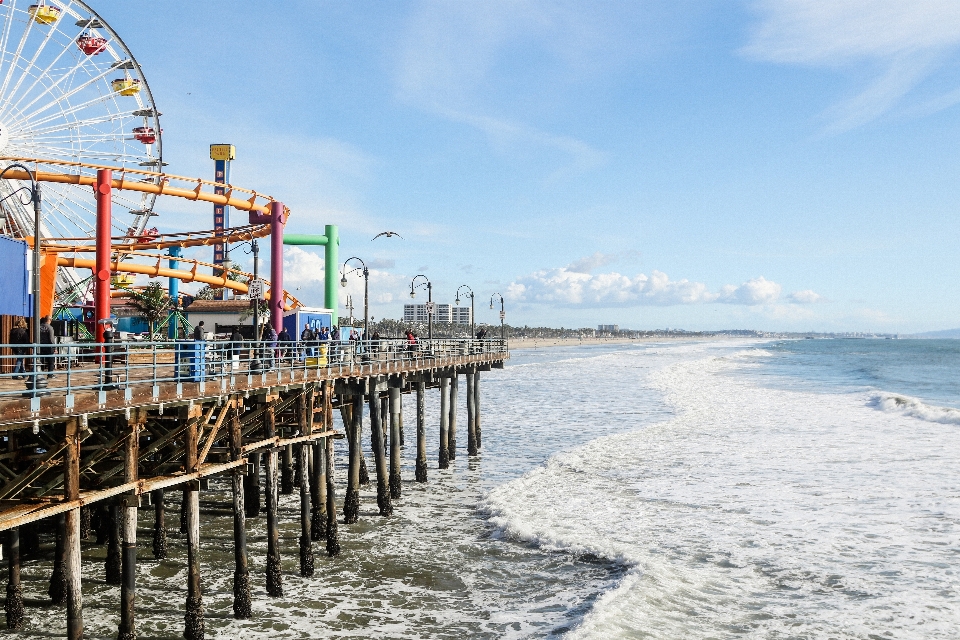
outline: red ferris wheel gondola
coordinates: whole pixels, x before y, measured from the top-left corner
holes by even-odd
[[[144,144],[151,144],[155,143],[157,138],[156,131],[153,127],[141,126],[143,127],[137,127],[133,129],[133,135],[135,139]]]
[[[106,49],[107,43],[106,39],[98,35],[89,32],[85,32],[77,38],[77,44],[81,51],[88,56],[93,55],[98,55]]]

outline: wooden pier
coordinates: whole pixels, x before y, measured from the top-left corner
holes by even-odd
[[[216,364],[174,362],[167,345],[140,345],[80,364],[67,361],[68,373],[60,368],[42,395],[20,390],[10,375],[0,376],[0,428],[5,448],[0,454],[0,528],[8,571],[5,608],[8,629],[15,630],[28,623],[19,579],[23,552],[37,548],[41,529],[55,540],[49,592],[51,603],[64,606],[64,634],[71,640],[82,638],[81,543],[95,532],[99,543],[107,545],[106,582],[120,585],[118,639],[136,638],[137,521],[140,509],[153,506],[153,540],[140,544],[156,558],[165,558],[168,547],[164,493],[173,490],[181,493],[180,524],[187,553],[187,597],[184,603],[184,638],[204,639],[203,577],[199,568],[204,542],[200,525],[200,496],[209,477],[224,476],[231,478],[235,560],[233,614],[238,619],[252,616],[245,519],[265,513],[267,526],[266,591],[273,598],[284,597],[278,527],[278,493],[300,492],[300,575],[313,575],[315,550],[334,556],[339,553],[339,525],[358,521],[361,477],[366,465],[360,447],[364,406],[368,407],[379,513],[389,517],[401,496],[401,463],[404,447],[401,402],[409,393],[416,401],[415,468],[415,481],[427,482],[429,465],[426,443],[425,396],[433,388],[441,393],[439,468],[446,468],[456,456],[458,380],[465,376],[467,452],[474,456],[481,448],[480,373],[502,367],[509,355],[500,341],[448,340],[422,343],[414,353],[400,343],[383,343],[360,353],[309,359],[307,346],[287,345],[286,357],[271,360],[269,369],[249,359],[215,359]],[[346,437],[349,450],[349,471],[338,479],[333,462],[333,439]],[[334,429],[335,411],[340,413],[345,433]]]

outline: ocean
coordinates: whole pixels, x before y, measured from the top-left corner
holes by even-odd
[[[505,369],[482,375],[483,449],[477,458],[466,457],[465,407],[460,407],[459,454],[449,470],[436,470],[439,412],[436,393],[428,393],[429,484],[413,483],[414,405],[405,397],[406,440],[403,492],[390,519],[377,516],[375,483],[362,492],[360,523],[339,528],[344,552],[334,560],[318,553],[316,575],[308,580],[298,577],[299,498],[281,496],[281,527],[285,598],[270,598],[264,590],[265,518],[248,521],[255,618],[244,622],[232,619],[232,518],[223,510],[229,499],[227,484],[215,481],[202,496],[202,569],[208,638],[955,638],[960,619],[960,340],[724,340],[515,350]],[[178,493],[169,493],[170,558],[157,563],[148,551],[153,518],[144,508],[139,529],[138,616],[139,638],[180,638],[186,592],[185,549],[175,534]],[[115,638],[120,588],[103,584],[103,548],[83,543],[85,616],[89,638]],[[62,633],[63,615],[54,609],[33,606],[23,638]],[[49,575],[49,562],[34,562],[24,565],[24,597],[38,605]],[[338,441],[338,498],[342,500],[346,465],[344,441]]]

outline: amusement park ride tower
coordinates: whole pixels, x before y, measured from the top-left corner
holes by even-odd
[[[210,149],[210,157],[215,163],[215,177],[214,182],[218,185],[228,185],[230,178],[230,163],[235,157],[235,146],[230,144],[211,144]],[[222,237],[225,229],[229,227],[229,207],[221,204],[214,204],[214,224],[215,236]],[[214,264],[219,266],[224,264],[228,250],[226,243],[219,243],[214,246]],[[215,290],[215,299],[224,299],[227,290],[221,288]],[[225,195],[225,186],[217,186],[213,189],[216,195]]]

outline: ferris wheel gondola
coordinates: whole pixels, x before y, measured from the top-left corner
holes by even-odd
[[[75,0],[28,2],[0,0],[0,169],[9,164],[1,158],[11,156],[157,170],[163,166],[160,115],[139,64],[116,32],[88,4]],[[43,220],[39,235],[43,238],[83,237],[95,235],[95,204],[88,188],[65,184],[45,184],[43,192]],[[141,236],[153,213],[155,194],[114,191],[114,226],[119,235]],[[2,232],[17,237],[34,236],[32,213],[15,197],[5,199],[0,207]],[[19,184],[0,184],[0,199],[16,190]],[[117,214],[122,210],[130,211],[131,219]]]

